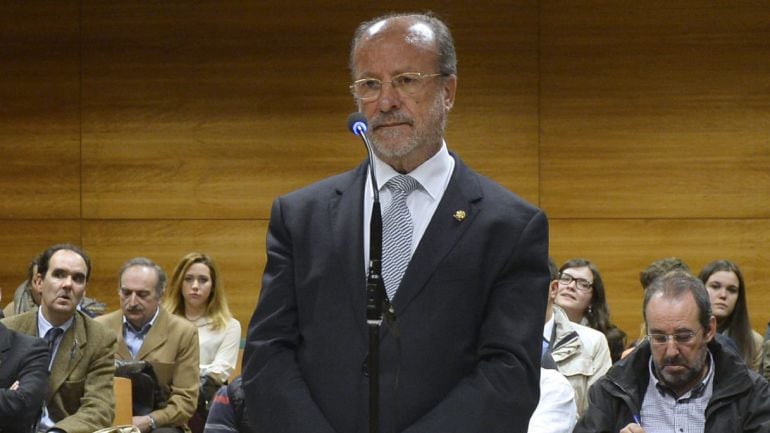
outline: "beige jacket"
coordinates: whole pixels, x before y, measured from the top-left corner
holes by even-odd
[[[566,377],[574,389],[578,415],[579,418],[588,407],[588,388],[606,373],[612,365],[607,341],[605,335],[596,330],[570,321],[566,314],[557,306],[553,306],[554,322],[554,338],[551,342],[551,353],[560,373]]]
[[[199,384],[199,343],[196,327],[186,320],[170,314],[161,307],[157,319],[147,334],[135,360],[144,360],[152,365],[161,385],[168,396],[167,407],[151,412],[159,427],[179,427],[188,432],[187,422],[197,407]],[[119,341],[115,359],[124,360],[133,360],[123,338],[123,312],[119,310],[95,319],[114,331]]]

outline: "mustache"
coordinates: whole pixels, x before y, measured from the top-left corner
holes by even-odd
[[[378,115],[371,119],[370,123],[370,127],[374,129],[387,124],[402,123],[406,123],[413,126],[414,120],[410,116],[404,113],[400,112],[386,112]]]
[[[661,367],[672,366],[686,366],[686,365],[683,359],[679,356],[674,357],[665,358],[664,357],[663,362]]]
[[[144,308],[142,306],[138,305],[134,306],[130,306],[126,308],[126,311],[131,313],[136,312],[143,312],[144,310]]]

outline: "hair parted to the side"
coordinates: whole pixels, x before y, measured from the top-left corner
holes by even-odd
[[[564,263],[559,269],[559,274],[567,269],[572,268],[588,267],[594,277],[591,301],[589,305],[589,310],[584,313],[590,327],[605,333],[615,326],[610,321],[610,315],[607,303],[605,290],[601,276],[596,266],[589,260],[582,258],[573,258]]]
[[[185,316],[185,306],[182,287],[186,273],[193,264],[202,263],[208,267],[211,275],[211,292],[207,302],[205,315],[211,323],[213,329],[224,329],[232,315],[229,308],[217,265],[211,257],[203,253],[197,252],[192,252],[185,255],[175,267],[168,290],[164,293],[162,304],[170,313],[183,317]]]
[[[91,274],[91,262],[89,256],[79,247],[72,244],[64,243],[57,244],[50,247],[41,253],[38,259],[38,269],[37,271],[44,279],[49,269],[50,260],[55,253],[62,250],[69,250],[79,255],[84,261],[86,265],[86,283],[89,279]]]

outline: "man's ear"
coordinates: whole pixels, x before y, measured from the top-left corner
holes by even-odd
[[[444,79],[443,88],[444,86],[444,105],[448,112],[453,107],[455,100],[456,91],[457,85],[457,75],[451,75]]]
[[[706,331],[706,342],[710,342],[715,337],[717,330],[717,324],[715,316],[712,315],[709,320],[709,325]]]

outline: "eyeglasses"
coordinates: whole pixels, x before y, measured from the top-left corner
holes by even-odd
[[[351,91],[356,98],[365,101],[370,101],[376,99],[380,96],[382,90],[383,84],[389,83],[398,91],[403,95],[413,96],[422,90],[427,79],[445,75],[440,73],[432,74],[425,74],[417,72],[406,72],[393,77],[391,81],[384,81],[374,78],[364,78],[354,81],[350,87]]]
[[[655,333],[648,333],[647,336],[652,345],[661,346],[666,344],[670,338],[678,345],[680,344],[685,345],[691,343],[694,338],[700,331],[700,330],[696,331],[686,331],[678,332],[673,334]]]
[[[574,281],[576,282],[575,287],[580,290],[586,292],[592,289],[593,283],[585,279],[575,277],[567,273],[562,273],[559,275],[558,282],[563,285],[566,286]]]

